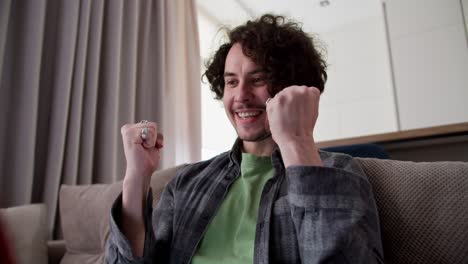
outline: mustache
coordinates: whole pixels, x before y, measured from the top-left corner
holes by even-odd
[[[242,104],[237,104],[237,105],[232,107],[231,110],[234,111],[246,109],[252,109],[250,108],[266,110],[266,105],[265,103],[261,104],[249,103],[240,103]]]

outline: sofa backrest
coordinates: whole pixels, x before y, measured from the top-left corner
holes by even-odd
[[[468,263],[468,163],[460,162],[407,162],[390,160],[362,159],[357,158],[372,184],[379,212],[384,250],[386,263]]]
[[[59,201],[61,226],[66,248],[66,252],[60,264],[70,264],[103,263],[105,246],[109,233],[109,219],[110,209],[113,203],[122,190],[122,181],[112,184],[100,184],[73,186],[65,185],[61,186]],[[152,175],[151,185],[153,192],[154,203],[156,203],[163,189],[181,166],[177,166],[169,169],[157,171]]]
[[[468,163],[452,162],[419,163],[376,159],[357,159],[368,176],[373,187],[379,211],[386,263],[468,263],[468,196]],[[109,214],[112,203],[121,191],[121,182],[109,185],[62,186],[60,193],[60,215],[64,238],[66,242],[67,251],[61,263],[102,263],[108,232]],[[158,199],[164,187],[175,174],[179,166],[166,170],[158,171],[153,175],[151,183],[155,203]]]

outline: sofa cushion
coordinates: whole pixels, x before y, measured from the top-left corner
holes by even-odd
[[[62,264],[77,263],[103,263],[105,245],[109,232],[109,218],[111,207],[116,198],[120,193],[122,189],[122,182],[118,182],[113,184],[99,184],[75,186],[62,185],[59,200],[61,225],[66,247],[66,252],[61,262]],[[158,171],[153,174],[151,182],[153,192],[154,204],[159,198],[160,194],[165,186],[175,174],[179,167]]]
[[[33,204],[31,205],[27,205],[2,209],[0,209],[0,217],[4,224],[8,241],[12,241],[11,247],[16,263],[23,264],[35,263],[42,264],[48,264],[47,245],[47,225],[46,206],[43,204]]]
[[[460,162],[423,162],[419,163],[388,160],[366,159],[358,159],[365,172],[366,172],[373,187],[380,217],[385,258],[386,263],[467,263],[468,255],[468,245],[466,241],[468,237],[468,163]]]

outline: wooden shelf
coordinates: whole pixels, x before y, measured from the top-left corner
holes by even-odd
[[[358,137],[343,139],[327,141],[318,142],[317,145],[319,148],[339,146],[356,144],[373,143],[380,143],[396,141],[400,141],[432,137],[445,136],[449,135],[456,134],[468,133],[468,122],[464,123],[460,123],[456,124],[433,127],[417,129],[395,132],[379,134],[367,136]]]

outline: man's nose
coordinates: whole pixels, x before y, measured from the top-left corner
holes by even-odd
[[[243,82],[239,83],[236,97],[236,101],[239,102],[245,102],[250,101],[253,97],[252,91],[251,90],[249,86],[246,82]]]

